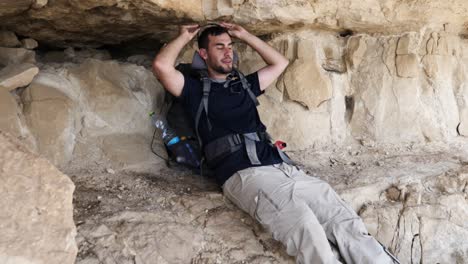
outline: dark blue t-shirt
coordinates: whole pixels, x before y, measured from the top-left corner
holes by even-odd
[[[262,132],[266,131],[265,125],[261,121],[257,109],[253,100],[243,88],[240,80],[233,80],[227,88],[224,87],[224,82],[220,83],[212,80],[208,103],[208,115],[213,129],[209,132],[205,111],[201,115],[199,123],[199,133],[204,145],[218,138],[231,134],[240,134],[252,132]],[[226,180],[237,171],[250,167],[255,166],[250,163],[245,147],[225,158],[213,168],[215,172],[218,184],[223,185]],[[180,98],[194,121],[202,96],[202,83],[200,80],[184,74],[185,82]],[[256,142],[257,154],[262,166],[279,163],[282,161],[276,149],[267,143],[268,142]],[[251,90],[257,97],[263,93],[260,88],[257,72],[246,76],[247,81],[251,84]]]

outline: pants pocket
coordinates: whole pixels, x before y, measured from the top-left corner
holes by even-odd
[[[257,205],[255,211],[254,217],[267,229],[271,232],[271,226],[272,224],[278,216],[280,212],[280,209],[268,195],[261,190],[260,190],[257,197]]]

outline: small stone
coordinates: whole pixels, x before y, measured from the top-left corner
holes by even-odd
[[[347,71],[346,66],[346,65],[343,60],[339,59],[327,59],[322,65],[322,67],[324,70],[338,73],[344,73]]]
[[[386,197],[390,200],[394,201],[398,201],[400,196],[401,192],[397,187],[393,186],[386,190]]]
[[[35,0],[33,4],[32,3],[32,8],[37,9],[39,9],[47,5],[48,1],[49,0]]]
[[[108,169],[107,167],[106,172],[110,174],[115,174],[115,171],[113,169],[109,168]]]
[[[20,87],[24,87],[30,84],[35,76],[38,74],[39,70],[35,65],[28,63],[16,65],[9,65],[0,71],[0,87],[3,87],[10,91]]]
[[[97,199],[100,200],[102,199],[102,196],[97,196]]]
[[[121,195],[117,195],[118,200],[119,199],[122,199],[122,196]]]
[[[212,193],[208,194],[209,199],[213,200],[218,199],[222,199],[223,195],[220,193]]]
[[[21,41],[23,48],[30,50],[32,50],[38,47],[38,42],[36,40],[29,38],[25,39],[22,39]]]

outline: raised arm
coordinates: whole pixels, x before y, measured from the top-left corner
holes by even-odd
[[[180,52],[189,41],[196,35],[200,28],[199,25],[186,25],[180,27],[180,31],[177,37],[162,48],[161,49],[155,58],[153,62],[153,71],[157,78],[168,91],[172,94],[177,97],[181,95],[184,84],[184,78],[181,72],[175,69],[175,63],[178,56]]]
[[[276,78],[282,73],[289,64],[289,60],[280,53],[275,49],[254,35],[253,35],[239,25],[224,22],[220,25],[228,29],[229,34],[245,42],[257,52],[268,65],[258,71],[258,75],[260,84],[260,89],[262,90],[266,89],[269,85],[273,83]]]

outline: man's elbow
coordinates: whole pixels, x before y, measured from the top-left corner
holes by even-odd
[[[153,73],[155,74],[158,79],[164,71],[164,65],[159,59],[158,61],[158,57],[156,57],[153,62],[152,65]]]
[[[284,56],[279,64],[280,69],[281,67],[281,71],[284,71],[286,69],[290,62],[288,58],[285,57]]]

